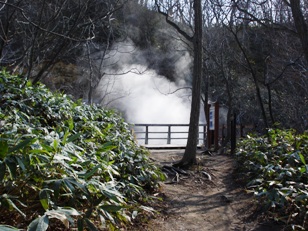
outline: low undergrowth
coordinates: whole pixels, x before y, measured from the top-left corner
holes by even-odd
[[[18,76],[12,76],[3,71],[0,74],[0,230],[7,230],[26,229],[31,230],[46,230],[54,225],[62,225],[63,229],[73,227],[79,230],[100,230],[105,229],[114,230],[132,223],[135,218],[140,214],[153,211],[150,207],[145,206],[150,198],[148,192],[155,190],[158,186],[158,181],[165,177],[156,166],[148,160],[148,151],[138,146],[129,130],[129,125],[113,111],[100,108],[96,106],[85,105],[81,101],[75,102],[65,95],[58,93],[52,93],[43,85],[32,86],[31,83]]]
[[[308,133],[298,134],[293,130],[268,130],[268,136],[260,137],[248,136],[247,139],[241,141],[238,146],[238,151],[236,156],[238,163],[238,170],[247,182],[247,188],[253,190],[256,196],[260,198],[263,204],[273,218],[284,223],[293,230],[308,230],[308,167],[307,163],[308,153]]]

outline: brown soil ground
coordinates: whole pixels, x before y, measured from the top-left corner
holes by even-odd
[[[257,201],[252,194],[247,191],[235,178],[234,170],[235,166],[232,156],[226,155],[204,155],[199,154],[197,158],[200,164],[188,171],[189,175],[180,175],[178,182],[172,182],[172,178],[161,184],[161,196],[164,200],[156,205],[159,215],[156,215],[143,225],[133,230],[162,231],[230,231],[234,230],[239,231],[274,231],[283,230],[284,227],[273,221],[268,221],[267,217],[263,214]],[[184,150],[158,150],[156,151],[151,151],[151,157],[159,166],[170,165],[181,158],[183,154]],[[206,175],[209,174],[211,179]]]

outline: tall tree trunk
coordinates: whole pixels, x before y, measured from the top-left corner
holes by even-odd
[[[266,87],[267,87],[268,97],[268,103],[269,113],[271,120],[272,125],[275,125],[275,121],[273,113],[272,104],[272,97],[271,88],[269,84],[267,84]]]
[[[203,44],[202,25],[202,13],[201,0],[194,0],[193,4],[194,16],[194,33],[193,37],[190,36],[184,31],[174,22],[170,20],[168,13],[161,11],[160,5],[163,1],[159,0],[155,0],[156,7],[159,13],[165,16],[166,22],[174,28],[188,41],[193,43],[194,62],[193,63],[192,89],[192,97],[189,128],[187,143],[186,147],[185,152],[182,158],[175,166],[184,167],[188,167],[196,162],[196,154],[198,142],[199,134],[199,117],[200,113],[201,93],[201,85],[203,66],[202,58],[203,54],[203,49],[202,42]]]
[[[308,26],[303,15],[300,4],[300,0],[290,0],[290,4],[294,21],[295,25],[299,38],[300,38],[304,54],[307,62],[308,62]]]
[[[202,68],[202,55],[203,51],[202,46],[202,15],[201,0],[194,0],[194,25],[195,31],[193,39],[194,56],[193,69],[192,93],[192,97],[190,119],[189,130],[186,148],[183,156],[180,162],[175,165],[177,166],[187,167],[197,162],[196,161],[196,154],[198,142],[199,132],[199,117],[200,113],[201,93]]]
[[[234,113],[233,108],[233,98],[229,81],[229,77],[225,76],[225,74],[223,74],[225,79],[226,85],[226,91],[228,96],[227,101],[228,110],[227,114],[227,118],[226,125],[227,123],[226,130],[227,128],[226,136],[222,145],[224,148],[227,144],[227,143],[231,141],[231,118]]]

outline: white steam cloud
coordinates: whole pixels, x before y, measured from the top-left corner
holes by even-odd
[[[153,124],[160,123],[168,123],[172,124],[179,123],[183,123],[188,124],[189,120],[190,104],[188,100],[175,93],[167,94],[180,88],[175,83],[171,83],[163,77],[157,76],[155,71],[148,71],[141,75],[130,73],[118,78],[115,87],[115,92],[122,92],[126,91],[127,95],[113,102],[111,106],[116,108],[123,112],[128,122],[133,123],[149,123]]]
[[[190,89],[184,88],[186,84],[185,80],[190,72],[189,67],[191,63],[191,57],[187,54],[180,56],[175,64],[177,77],[176,82],[171,82],[164,77],[157,74],[155,70],[149,70],[144,60],[142,52],[134,50],[129,43],[117,44],[116,50],[118,50],[108,62],[116,64],[118,68],[116,72],[112,69],[106,71],[115,75],[108,74],[108,78],[104,77],[95,94],[105,94],[104,104],[117,109],[122,112],[127,122],[132,123],[149,123],[153,124],[162,123],[168,123],[172,124],[181,123],[188,124],[190,113]],[[106,94],[106,85],[110,88],[108,94]]]

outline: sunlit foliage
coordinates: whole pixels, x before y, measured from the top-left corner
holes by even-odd
[[[0,224],[12,225],[21,224],[28,226],[28,230],[46,230],[55,219],[60,220],[65,227],[74,226],[79,230],[103,228],[114,229],[132,222],[139,212],[152,209],[141,205],[149,198],[148,192],[155,190],[158,186],[158,181],[164,177],[159,170],[148,158],[148,151],[138,146],[129,130],[129,125],[119,116],[115,112],[94,106],[85,105],[81,101],[75,102],[71,100],[69,96],[58,93],[51,93],[43,84],[34,86],[24,78],[17,76],[12,76],[3,71],[0,76]],[[8,230],[14,228],[0,225]],[[8,218],[14,217],[13,222]]]
[[[293,130],[274,130],[272,129],[268,131],[268,136],[262,137],[258,137],[248,136],[248,138],[240,142],[236,157],[239,164],[238,170],[242,175],[244,179],[248,182],[247,186],[249,190],[253,190],[256,196],[260,198],[264,205],[270,212],[274,218],[287,224],[295,230],[304,230],[308,229],[307,222],[308,190],[308,167],[307,163],[308,153],[308,133],[298,134]]]

